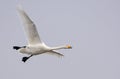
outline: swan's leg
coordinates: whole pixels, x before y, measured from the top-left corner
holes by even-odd
[[[22,60],[24,62],[26,62],[29,58],[33,56],[33,55],[28,56],[30,57],[23,57]]]

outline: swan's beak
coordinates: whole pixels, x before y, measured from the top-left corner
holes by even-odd
[[[67,45],[66,48],[71,49],[72,49],[72,46],[71,45]]]

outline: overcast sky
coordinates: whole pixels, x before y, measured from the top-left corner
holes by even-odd
[[[0,41],[1,54],[0,57],[0,79],[120,79],[120,0],[0,0]],[[55,56],[44,54],[32,57],[25,63],[21,62],[22,57],[26,55],[20,53],[12,49],[12,46],[16,45],[21,46],[26,45],[27,43],[22,24],[19,17],[17,12],[16,7],[20,2],[27,13],[35,23],[39,32],[40,36],[45,43],[49,46],[56,46],[70,44],[74,47],[70,50],[60,50],[60,52],[65,55],[63,58],[58,58]]]

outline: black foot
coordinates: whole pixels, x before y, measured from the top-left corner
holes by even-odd
[[[30,57],[23,57],[22,60],[24,62],[26,62],[29,58],[33,56],[33,55],[28,56]]]
[[[30,58],[28,57],[23,57],[22,60],[24,62],[25,62]]]
[[[17,46],[13,46],[13,49],[17,50],[21,48],[22,47]]]

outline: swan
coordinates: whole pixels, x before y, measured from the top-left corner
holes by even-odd
[[[25,62],[31,57],[37,55],[45,53],[52,54],[59,56],[65,56],[63,54],[56,52],[56,50],[63,49],[70,49],[73,47],[70,45],[66,45],[55,47],[50,47],[45,44],[40,38],[35,25],[34,23],[27,14],[22,7],[18,6],[17,9],[20,16],[23,22],[24,28],[28,41],[28,45],[20,47],[21,46],[13,46],[13,49],[17,50],[19,52],[24,54],[28,54],[29,56],[28,57],[26,56],[22,58],[22,61]]]

